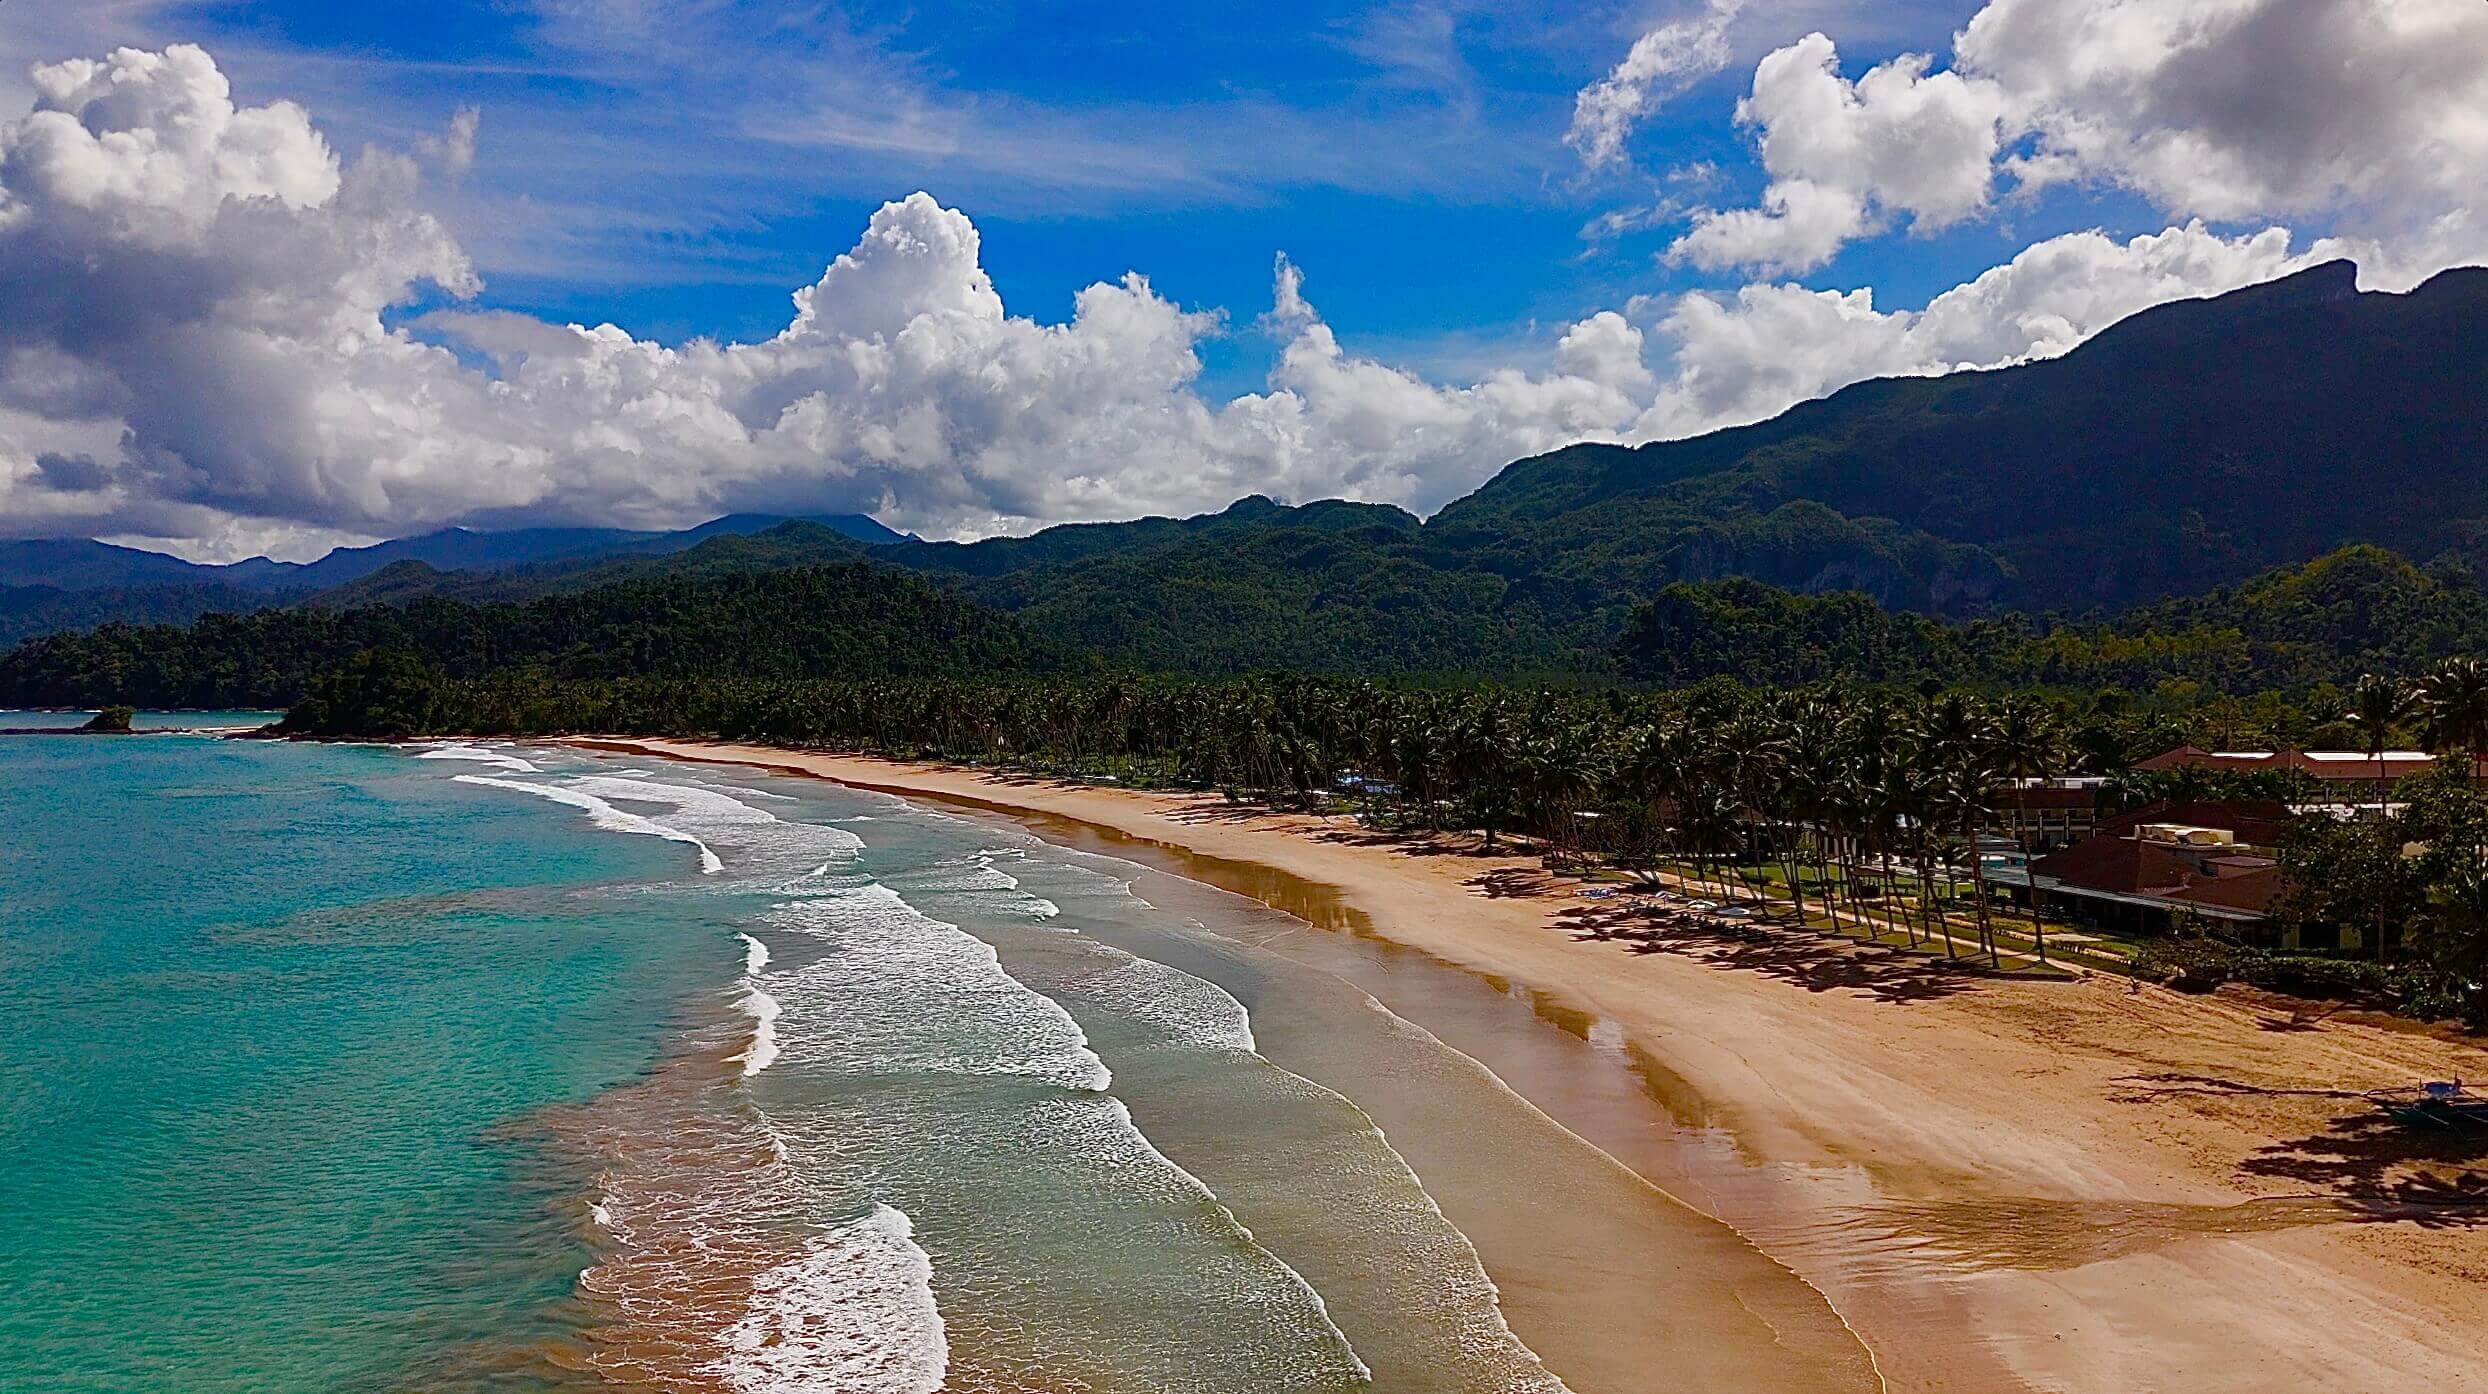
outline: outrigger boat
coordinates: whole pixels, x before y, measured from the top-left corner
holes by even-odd
[[[2468,1091],[2457,1081],[2437,1081],[2410,1088],[2373,1091],[2366,1096],[2391,1118],[2405,1126],[2439,1128],[2455,1131],[2488,1133],[2488,1098]]]

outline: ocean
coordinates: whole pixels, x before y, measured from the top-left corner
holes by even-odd
[[[953,1391],[1554,1391],[1565,1387],[1513,1330],[1478,1252],[1369,1108],[1422,1098],[1454,1111],[1428,1134],[1474,1130],[1477,1155],[1598,1177],[1624,1208],[1665,1205],[1466,1058],[1288,940],[1307,924],[1101,852],[1052,845],[1013,825],[814,781],[531,745],[309,746],[195,735],[0,738],[0,1155],[0,1391],[520,1391],[612,1388],[901,1394]]]

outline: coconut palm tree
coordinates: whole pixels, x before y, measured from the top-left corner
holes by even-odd
[[[1994,711],[1994,749],[1997,775],[2010,780],[2045,781],[2064,763],[2070,751],[2066,735],[2054,712],[2039,701],[2017,697],[1999,701]],[[2029,895],[2034,944],[2039,962],[2046,962],[2044,898],[2035,876],[2025,873]],[[2025,819],[2027,798],[2017,800],[2014,809],[2014,836],[2026,855],[2033,850]]]
[[[2388,797],[2385,757],[2396,730],[2422,713],[2421,693],[2401,681],[2374,674],[2361,675],[2351,690],[2350,703],[2341,720],[2358,734],[2371,758],[2375,761],[2379,820]]]
[[[2417,696],[2425,718],[2430,748],[2437,754],[2463,753],[2471,760],[2466,775],[2477,778],[2482,757],[2488,755],[2488,665],[2475,658],[2456,657],[2444,661],[2419,682]]]

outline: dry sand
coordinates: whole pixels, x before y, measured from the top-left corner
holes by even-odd
[[[1262,867],[1334,889],[1377,934],[1541,993],[1622,1030],[1685,1128],[1626,1161],[1683,1202],[1721,1219],[1820,1289],[1866,1342],[1891,1389],[1974,1391],[2488,1391],[2488,1142],[2412,1138],[2348,1093],[2442,1078],[2488,1079],[2488,1055],[2474,1043],[2352,1014],[2296,1021],[2285,1005],[2229,991],[2207,1000],[2100,976],[2062,984],[1955,977],[1912,960],[1797,935],[1637,946],[1578,933],[1593,907],[1529,863],[1452,844],[1416,845],[1375,837],[1345,820],[1242,812],[1216,799],[1027,780],[947,767],[709,743],[648,740],[614,744],[668,757],[752,764],[886,790],[1077,820],[1139,841]]]

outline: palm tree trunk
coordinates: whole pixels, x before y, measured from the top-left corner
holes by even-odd
[[[1972,832],[1970,856],[1974,891],[1976,898],[1976,924],[1992,968],[2000,969],[2001,961],[1988,902],[1982,861],[1978,855],[1975,832]]]

